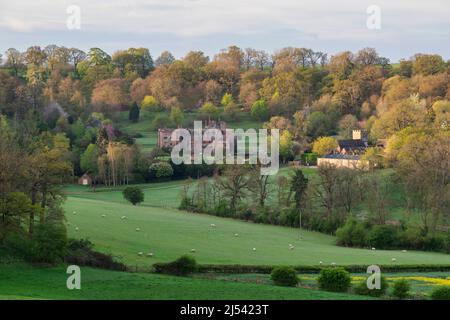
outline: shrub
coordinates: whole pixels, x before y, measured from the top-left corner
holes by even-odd
[[[298,285],[299,279],[298,279],[296,271],[291,267],[277,267],[272,270],[271,275],[271,280],[276,284],[274,285],[283,286],[287,286],[294,287]]]
[[[195,272],[199,269],[195,259],[192,256],[184,255],[172,262],[162,265],[154,266],[157,272],[170,274],[184,276]]]
[[[431,294],[431,298],[434,300],[450,300],[450,286],[442,286],[433,290]]]
[[[67,250],[67,254],[65,258],[65,261],[72,264],[83,266],[88,266],[112,270],[125,271],[127,270],[127,267],[123,264],[114,260],[114,258],[110,255],[97,252],[93,250],[93,244],[89,240],[85,239],[76,240],[71,238],[68,243]]]
[[[128,201],[134,205],[135,205],[144,201],[144,194],[140,188],[131,186],[129,186],[125,188],[122,193],[124,198]]]
[[[50,223],[38,225],[33,233],[31,251],[31,258],[32,262],[56,263],[63,260],[66,252],[67,240],[66,228],[63,225]]]
[[[404,299],[408,297],[409,295],[410,286],[408,282],[404,279],[400,279],[396,281],[395,281],[393,285],[393,289],[392,296],[398,299]]]
[[[395,247],[399,242],[398,231],[395,226],[385,225],[375,225],[369,233],[367,237],[368,243],[373,247],[381,249],[387,249]]]
[[[340,228],[336,230],[337,243],[338,245],[349,246],[353,246],[362,247],[366,245],[367,241],[366,236],[368,233],[368,228],[367,224],[359,222],[353,219],[348,219],[345,224],[345,225]]]
[[[356,286],[354,290],[356,294],[377,297],[384,295],[388,287],[388,283],[384,277],[381,277],[380,282],[380,289],[369,289],[367,285],[367,279],[361,282]]]
[[[151,176],[156,178],[159,179],[167,179],[173,176],[174,172],[172,167],[169,163],[165,162],[157,162],[152,164],[151,164],[149,169],[150,173]]]
[[[320,289],[336,292],[347,292],[351,284],[351,278],[350,273],[343,268],[325,268],[320,271],[320,274],[318,278],[318,282]]]

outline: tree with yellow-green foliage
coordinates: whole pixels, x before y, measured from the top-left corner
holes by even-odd
[[[331,137],[318,137],[313,144],[313,152],[317,154],[322,156],[323,155],[329,154],[336,150],[338,147],[338,143],[336,139]]]

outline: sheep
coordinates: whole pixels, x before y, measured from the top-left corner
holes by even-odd
[[[128,218],[126,216],[122,216],[121,218],[122,220]]]
[[[103,218],[107,216],[104,214],[102,214],[101,217],[103,217]]]
[[[336,264],[337,263],[333,262],[332,261],[331,266],[335,267],[333,266],[336,266]]]
[[[402,250],[403,253],[406,253],[408,251],[406,250]]]
[[[73,214],[76,214],[76,211],[73,211]]]
[[[321,261],[319,261],[319,265],[323,265],[323,262]]]
[[[292,244],[289,244],[289,249],[292,250],[295,248]]]
[[[134,229],[138,232],[140,231],[140,228],[138,228]]]
[[[376,250],[376,248],[374,247],[372,247],[371,250]]]
[[[191,249],[190,251],[191,253],[195,253],[197,251],[195,249]]]
[[[256,251],[256,248],[251,249],[254,251]]]
[[[392,262],[396,262],[396,258],[392,258],[391,260]]]
[[[217,226],[214,224],[210,224],[211,227],[214,228]]]
[[[79,231],[79,228],[77,227],[75,227],[75,231]]]
[[[149,253],[148,252],[147,257],[152,257],[155,255],[153,253]]]
[[[238,233],[235,233],[234,236],[237,237],[239,236]]]
[[[143,252],[138,252],[138,255],[141,256],[143,255]]]

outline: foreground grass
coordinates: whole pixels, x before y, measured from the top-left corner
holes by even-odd
[[[264,300],[306,300],[329,299],[335,300],[354,299],[364,299],[365,297],[347,294],[340,294],[301,288],[287,288],[264,284],[241,283],[215,280],[188,278],[150,274],[117,272],[90,268],[82,268],[81,275],[81,290],[67,290],[66,285],[67,275],[64,267],[46,268],[37,268],[21,265],[0,266],[0,299],[100,299],[104,300],[115,299],[141,299],[148,300],[152,299],[203,300],[235,299]]]
[[[89,238],[95,245],[97,250],[112,254],[128,265],[134,266],[147,267],[156,262],[165,262],[173,260],[184,254],[191,254],[191,249],[196,249],[193,254],[199,263],[223,264],[302,265],[318,265],[321,260],[326,266],[333,262],[339,265],[360,264],[392,264],[391,258],[396,258],[395,264],[450,264],[450,255],[428,252],[372,250],[340,247],[336,246],[334,237],[315,232],[303,231],[299,240],[299,229],[250,223],[241,221],[185,212],[169,208],[158,208],[147,206],[133,206],[129,204],[69,196],[65,204],[69,236],[76,238]],[[145,255],[150,252],[154,254],[154,258],[147,258]],[[294,244],[295,250],[289,250],[288,244]],[[138,256],[138,252],[143,252],[144,256]],[[124,215],[128,219],[120,219]],[[217,227],[210,227],[213,223]]]

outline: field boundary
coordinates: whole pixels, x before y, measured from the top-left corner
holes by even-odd
[[[263,274],[270,274],[273,268],[278,267],[278,265],[222,265],[202,264],[198,266],[198,273],[213,273],[236,274],[252,273]],[[446,265],[439,264],[437,265],[430,265],[422,264],[420,265],[379,265],[382,272],[388,272],[392,273],[399,272],[445,272],[450,271],[450,264]],[[319,273],[321,269],[328,267],[326,266],[291,266],[299,273]],[[341,267],[352,273],[366,273],[368,265],[337,265],[334,267]],[[167,273],[167,269],[168,263],[157,263],[153,265],[153,271],[156,273]]]

